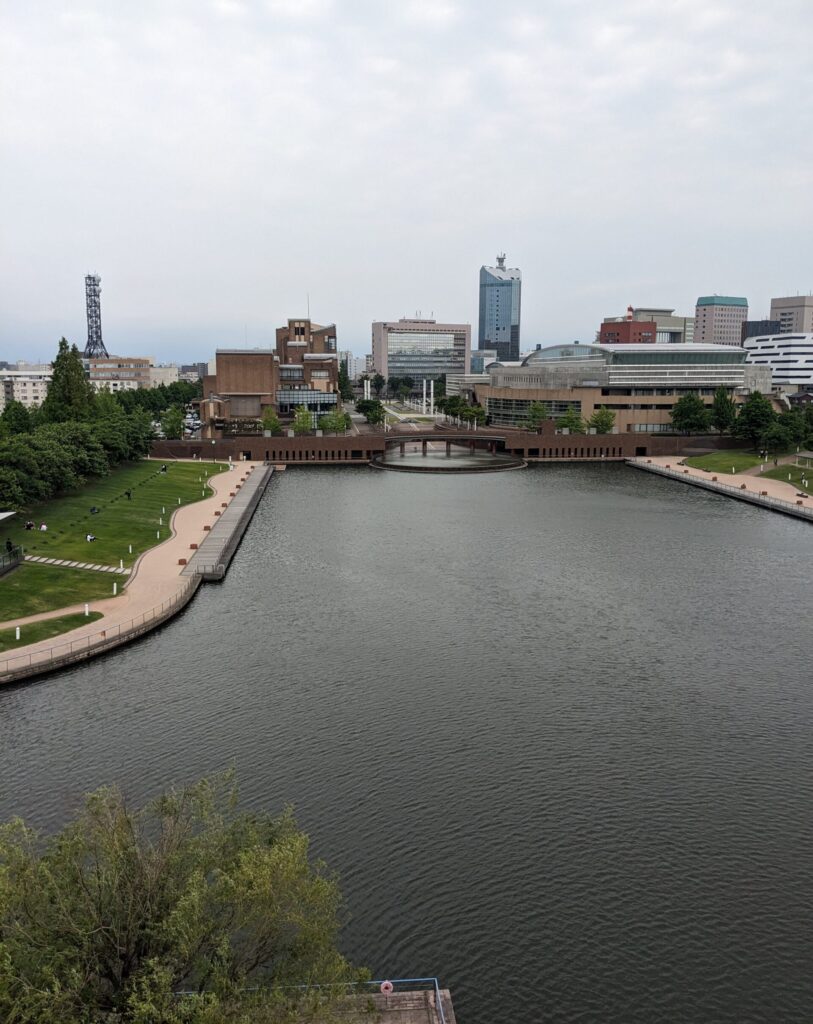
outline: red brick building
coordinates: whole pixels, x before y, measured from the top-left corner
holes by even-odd
[[[598,344],[652,344],[656,343],[657,325],[654,321],[638,321],[629,319],[614,321],[606,321],[601,324],[599,335]]]

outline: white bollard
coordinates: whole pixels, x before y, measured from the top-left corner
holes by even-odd
[[[178,496],[177,502],[180,507],[181,502],[181,498],[179,497]]]
[[[20,640],[20,628],[18,625],[15,630],[15,640]]]
[[[157,539],[160,539],[160,530],[158,530],[157,529],[156,534]]]
[[[129,554],[132,554],[132,544],[128,544]]]
[[[85,609],[84,613],[87,618],[89,615],[89,604],[85,602],[84,609]]]
[[[120,559],[120,569],[123,569],[123,559]]]
[[[164,514],[166,513],[166,509],[163,505],[162,507],[162,514]]]
[[[159,525],[163,525],[163,522],[162,517],[159,517]]]
[[[114,581],[113,586],[113,596],[117,596],[117,583],[118,582]]]

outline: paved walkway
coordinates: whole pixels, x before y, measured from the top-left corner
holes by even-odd
[[[129,576],[131,571],[129,568],[111,566],[58,559],[39,556],[25,555],[24,561],[29,562],[90,570]]]
[[[793,483],[771,479],[764,476],[754,475],[747,471],[732,474],[719,472],[715,473],[688,466],[682,464],[680,457],[652,457],[630,460],[644,465],[648,463],[666,468],[670,467],[673,471],[699,479],[711,484],[715,476],[719,484],[748,491],[758,495],[766,491],[768,497],[779,499],[797,505],[800,501],[802,507],[813,511],[813,496],[799,497]]]
[[[231,471],[227,470],[207,479],[214,493],[211,497],[176,509],[170,522],[171,536],[160,544],[143,553],[136,562],[120,596],[89,601],[89,610],[101,612],[105,618],[47,640],[0,654],[0,661],[23,654],[35,654],[64,642],[78,640],[125,623],[180,595],[189,585],[189,579],[181,575],[183,567],[179,563],[180,558],[188,558],[191,553],[190,544],[199,544],[208,533],[203,526],[211,526],[218,520],[214,513],[222,511],[222,503],[231,501],[229,495],[245,476],[263,463],[241,462]],[[84,611],[84,602],[66,608],[1,623],[0,628],[7,628]]]

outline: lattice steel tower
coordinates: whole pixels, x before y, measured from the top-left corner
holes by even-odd
[[[86,302],[88,333],[87,343],[84,352],[86,358],[95,357],[108,358],[108,353],[102,339],[100,304],[100,275],[86,275],[85,279],[86,291]]]

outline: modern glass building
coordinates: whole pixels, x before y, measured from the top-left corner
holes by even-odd
[[[496,349],[500,361],[516,361],[520,357],[521,272],[518,268],[505,268],[505,254],[497,256],[497,267],[481,266],[480,274],[478,349]]]
[[[403,318],[394,322],[376,322],[371,326],[374,369],[386,378],[399,377],[411,377],[417,390],[421,389],[423,380],[432,380],[443,374],[468,374],[470,367],[471,329],[470,324],[444,324],[431,320]]]

